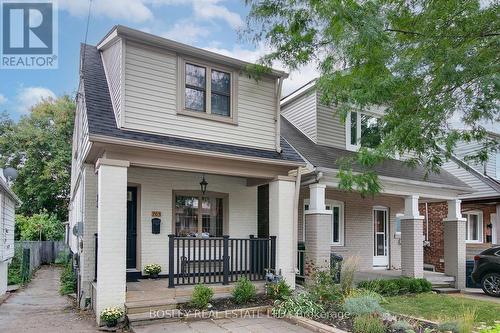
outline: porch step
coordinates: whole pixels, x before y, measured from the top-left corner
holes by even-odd
[[[449,294],[460,293],[460,290],[455,288],[449,287],[445,287],[443,288],[433,288],[432,290],[440,294]]]

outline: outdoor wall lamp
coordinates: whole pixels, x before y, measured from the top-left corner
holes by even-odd
[[[203,195],[206,194],[207,187],[208,183],[205,178],[205,175],[203,175],[203,178],[201,182],[200,183],[201,191]]]

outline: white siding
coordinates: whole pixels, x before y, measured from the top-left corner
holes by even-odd
[[[1,229],[0,236],[1,234],[0,245],[0,261],[7,260],[11,259],[14,255],[14,242],[15,208],[15,202],[8,196],[0,190],[0,225]]]
[[[145,265],[153,263],[161,264],[164,274],[167,270],[168,262],[168,235],[172,233],[173,195],[173,190],[192,190],[199,191],[201,174],[132,167],[128,171],[128,184],[139,185],[138,197],[140,197],[140,221],[138,221],[138,250],[141,254],[138,264],[142,270]],[[229,197],[228,217],[229,225],[229,230],[224,230],[224,233],[234,237],[248,238],[250,234],[257,234],[257,187],[247,187],[245,178],[219,176],[215,175],[205,175],[208,183],[208,191],[228,193]],[[151,234],[151,211],[161,211],[161,234]]]
[[[121,127],[122,94],[123,71],[122,70],[122,53],[123,41],[119,38],[114,44],[102,52],[102,57],[108,83],[108,85],[118,127]]]
[[[320,97],[318,93],[317,110],[318,114],[317,118],[318,118],[317,140],[319,144],[335,147],[343,149],[346,149],[345,135],[345,123],[341,121],[339,113],[336,111],[335,107],[330,106],[330,107],[321,104],[319,99]]]
[[[468,198],[485,197],[489,196],[498,195],[498,193],[492,188],[479,178],[460,166],[456,163],[452,161],[447,161],[443,166],[444,169],[471,187],[476,192],[460,196],[463,199]]]
[[[271,79],[264,78],[258,82],[244,74],[238,76],[237,99],[238,125],[230,124],[187,116],[177,115],[177,55],[163,50],[139,46],[133,43],[127,43],[125,49],[125,102],[124,127],[130,129],[153,132],[162,134],[208,141],[247,146],[266,149],[274,149],[275,123],[274,119],[276,106],[275,81]]]
[[[317,105],[316,92],[317,91],[313,90],[285,105],[281,109],[281,114],[293,125],[307,136],[313,141],[316,142],[317,138],[317,124],[316,109]]]

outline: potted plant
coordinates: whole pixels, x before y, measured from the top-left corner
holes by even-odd
[[[101,320],[105,322],[107,327],[114,327],[116,326],[119,319],[123,317],[124,313],[124,312],[121,308],[115,307],[108,307],[103,310],[100,315]]]
[[[158,276],[162,269],[160,265],[156,264],[147,264],[144,269],[145,273],[149,275],[151,279],[152,278],[154,279],[158,278]]]

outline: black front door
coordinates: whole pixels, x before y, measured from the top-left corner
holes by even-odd
[[[127,190],[127,269],[132,268],[136,268],[136,254],[137,232],[137,188],[133,187],[128,187]]]
[[[258,238],[269,238],[269,186],[267,183],[266,185],[262,185],[258,187],[257,217],[258,221]]]

